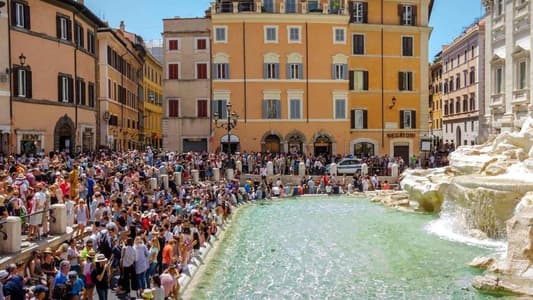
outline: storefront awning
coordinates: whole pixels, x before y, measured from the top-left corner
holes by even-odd
[[[239,137],[235,135],[230,135],[229,138],[229,142],[232,143],[239,143]],[[221,138],[221,143],[228,143],[228,135],[223,135]]]

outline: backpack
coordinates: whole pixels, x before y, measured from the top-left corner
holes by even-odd
[[[108,239],[107,233],[101,233],[97,243],[99,252],[101,252],[106,258],[110,258],[112,253],[112,249]]]

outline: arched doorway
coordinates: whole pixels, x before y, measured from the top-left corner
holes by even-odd
[[[221,147],[222,152],[227,153],[228,153],[228,149],[230,153],[234,153],[239,151],[240,141],[239,137],[235,135],[232,134],[228,135],[226,134],[221,137]]]
[[[278,153],[280,152],[281,148],[281,141],[278,135],[271,134],[267,136],[266,136],[264,140],[264,147],[263,152]]]
[[[304,149],[305,137],[302,132],[296,131],[292,131],[291,133],[287,134],[286,138],[287,144],[287,151],[292,154],[299,154],[303,153]]]
[[[61,152],[72,153],[75,145],[75,127],[73,122],[66,114],[58,120],[55,127],[54,134],[54,149]]]
[[[461,128],[458,126],[457,125],[456,132],[456,142],[455,144],[457,148],[459,146],[462,145],[462,139]]]
[[[330,138],[328,136],[324,135],[320,135],[315,138],[314,145],[314,154],[317,155],[327,154],[331,154],[332,148],[332,142]]]

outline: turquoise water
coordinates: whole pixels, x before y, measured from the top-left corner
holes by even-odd
[[[476,292],[470,285],[471,279],[481,272],[466,266],[475,256],[491,254],[492,250],[444,240],[427,232],[424,227],[437,217],[433,215],[403,213],[370,203],[364,199],[341,197],[323,197],[319,198],[302,198],[253,204],[239,211],[218,250],[206,270],[193,294],[193,299],[487,299],[491,297]]]

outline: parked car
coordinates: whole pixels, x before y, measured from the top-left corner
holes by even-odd
[[[353,175],[356,171],[361,170],[361,166],[362,164],[360,160],[359,159],[351,158],[347,157],[340,160],[337,164],[337,174],[346,174]],[[330,170],[331,164],[327,164],[326,169],[327,173],[330,174]]]

